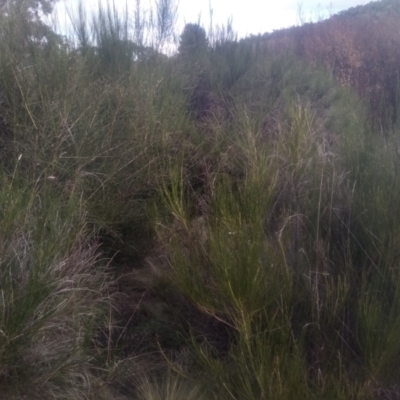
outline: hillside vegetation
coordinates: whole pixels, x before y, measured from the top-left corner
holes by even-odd
[[[397,0],[382,0],[371,2],[364,6],[354,7],[339,13],[326,20],[315,23],[307,23],[303,25],[248,38],[243,40],[254,45],[272,48],[276,51],[291,49],[299,58],[323,67],[332,72],[341,84],[353,88],[369,105],[369,118],[378,130],[383,124],[387,129],[390,125],[398,123],[399,115],[399,86],[400,32],[399,28],[400,4]]]
[[[388,18],[371,26],[371,9],[398,4],[387,0],[318,23],[237,41],[230,25],[210,32],[189,23],[181,33],[175,56],[162,54],[174,34],[174,4],[170,1],[158,1],[156,17],[148,20],[137,8],[132,26],[108,5],[87,18],[82,7],[74,19],[75,41],[61,37],[43,25],[34,10],[51,11],[51,2],[10,2],[0,15],[0,399],[187,400],[400,399],[400,206],[400,148],[398,111],[399,39],[394,11],[379,17]]]

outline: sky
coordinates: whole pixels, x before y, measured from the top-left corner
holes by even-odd
[[[242,37],[252,34],[264,33],[305,22],[318,21],[340,11],[359,5],[365,5],[372,0],[211,0],[211,7],[213,11],[213,24],[226,24],[228,18],[232,17],[234,30]],[[185,24],[191,22],[197,22],[200,15],[203,26],[209,27],[209,0],[175,0],[179,3],[178,12],[178,29],[182,30]],[[59,0],[56,9],[59,19],[63,19],[65,8],[70,9],[75,8],[78,0]],[[137,0],[113,0],[123,9],[126,1],[133,6]],[[88,9],[96,6],[99,0],[83,0]],[[155,0],[140,0],[144,6]]]
[[[332,14],[348,8],[369,3],[372,0],[259,0],[212,0],[212,7],[214,10],[214,21],[217,23],[224,23],[230,15],[233,19],[233,26],[238,32],[240,36],[269,32],[274,30],[299,24],[299,13],[304,21],[317,20],[321,17],[328,17]],[[181,17],[186,18],[188,23],[196,19],[196,16],[200,13],[207,17],[209,6],[208,0],[181,0],[180,5],[180,11]]]

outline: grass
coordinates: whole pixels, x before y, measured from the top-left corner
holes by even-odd
[[[374,399],[383,394],[394,396],[398,389],[399,265],[400,216],[397,205],[400,190],[397,129],[376,133],[366,118],[366,105],[347,88],[340,87],[329,73],[299,61],[290,52],[277,54],[267,49],[257,54],[243,42],[212,38],[213,45],[195,61],[182,54],[167,57],[157,52],[170,33],[151,27],[157,34],[152,52],[129,34],[138,31],[110,8],[100,8],[89,22],[81,11],[76,22],[78,43],[59,41],[40,44],[17,26],[12,14],[2,17],[0,49],[0,166],[0,393],[3,398],[18,399],[279,399]]]
[[[97,238],[86,228],[82,210],[78,202],[67,204],[60,198],[56,198],[47,187],[37,190],[19,178],[12,182],[3,175],[1,192],[2,208],[1,235],[2,239],[1,262],[1,364],[1,384],[3,396],[17,397],[27,395],[31,398],[51,398],[61,395],[66,398],[81,398],[89,391],[87,385],[90,380],[97,387],[96,378],[91,371],[90,354],[83,351],[88,346],[88,334],[95,329],[97,323],[103,324],[110,300],[109,293],[110,280],[99,259]]]

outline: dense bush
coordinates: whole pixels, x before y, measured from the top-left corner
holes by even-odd
[[[346,399],[369,399],[398,397],[400,305],[399,249],[400,241],[400,168],[397,124],[375,124],[395,112],[396,104],[385,102],[373,125],[368,117],[368,106],[351,87],[341,85],[343,76],[323,69],[324,34],[313,36],[306,26],[301,60],[294,45],[283,48],[253,40],[208,39],[202,26],[188,24],[182,34],[178,54],[168,57],[160,53],[171,33],[173,3],[160,1],[155,26],[137,17],[133,27],[112,8],[101,8],[87,22],[82,7],[75,22],[76,44],[52,33],[43,41],[19,25],[22,16],[28,28],[38,22],[15,10],[1,16],[0,40],[0,397],[14,399]],[[360,72],[369,57],[378,60],[377,51],[355,53],[342,43],[342,57],[357,57]],[[392,81],[382,68],[376,82]],[[145,42],[144,25],[153,36]],[[366,38],[355,35],[360,43]]]

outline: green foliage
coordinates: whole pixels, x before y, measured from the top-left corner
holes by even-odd
[[[180,55],[185,57],[189,59],[192,57],[198,57],[206,52],[208,48],[208,40],[204,28],[197,24],[187,23],[180,37],[180,41],[178,51]]]
[[[107,294],[108,279],[102,264],[98,258],[96,238],[87,231],[80,204],[72,199],[67,204],[61,197],[55,197],[50,187],[43,187],[40,191],[36,190],[24,180],[17,177],[12,181],[2,174],[0,235],[1,243],[0,279],[1,289],[1,303],[0,330],[2,339],[0,343],[0,379],[2,396],[8,398],[21,398],[28,396],[33,399],[53,398],[54,392],[62,391],[65,398],[84,398],[88,392],[79,376],[84,374],[96,384],[86,349],[88,345],[88,337],[96,321],[101,322],[100,316],[105,311],[103,302],[108,301]]]
[[[152,39],[146,42],[140,30],[145,21],[136,20],[133,27],[111,7],[100,8],[88,23],[81,7],[75,26],[79,45],[56,41],[44,47],[19,26],[15,15],[2,15],[0,49],[0,397],[15,399],[170,399],[366,399],[397,390],[399,372],[399,306],[400,182],[399,140],[395,125],[383,132],[375,132],[366,115],[366,107],[349,88],[339,86],[333,75],[287,52],[247,40],[236,42],[230,26],[209,44],[204,29],[196,24],[185,25],[177,57],[167,57],[159,53],[172,31],[173,2],[160,1]]]
[[[250,68],[254,64],[255,56],[251,47],[242,42],[226,42],[224,43],[218,44],[213,48],[211,56],[212,63],[215,67],[213,71],[216,75],[213,77],[215,84],[226,90],[231,88],[235,82],[237,82]]]
[[[58,0],[0,0],[0,20],[2,25],[9,24],[9,26],[12,30],[14,35],[23,35],[25,47],[29,42],[34,43],[37,45],[43,45],[43,43],[56,42],[60,43],[60,38],[43,22],[41,16],[46,16],[51,14],[54,3]],[[2,33],[4,39],[4,30]]]

